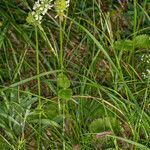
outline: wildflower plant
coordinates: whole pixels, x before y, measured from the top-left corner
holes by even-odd
[[[29,12],[27,19],[25,20],[30,24],[37,26],[42,30],[43,30],[42,25],[41,27],[42,20],[47,11],[53,8],[54,8],[57,14],[56,14],[55,18],[59,17],[59,28],[60,32],[59,36],[60,38],[59,43],[60,41],[59,58],[58,63],[61,70],[61,72],[57,77],[58,95],[58,104],[59,106],[61,102],[60,99],[63,100],[62,103],[63,124],[63,132],[62,134],[64,137],[65,133],[65,126],[64,128],[65,120],[65,107],[67,102],[72,96],[72,91],[70,87],[70,81],[68,78],[64,73],[63,58],[63,30],[62,22],[64,19],[65,16],[66,18],[65,12],[69,6],[70,0],[54,0],[56,1],[50,0],[39,0],[34,4],[33,8],[33,12]],[[38,69],[37,74],[39,74],[39,61],[38,54],[39,56],[37,33],[37,29],[36,27],[36,31],[37,55],[37,67]],[[38,81],[39,85],[38,87],[39,91],[39,96],[40,94],[40,80],[38,77]],[[65,149],[65,142],[63,139],[63,146]],[[41,101],[39,98],[39,106],[41,106]],[[39,118],[41,118],[41,116],[39,113]],[[39,137],[39,142],[40,140],[40,135]],[[41,109],[41,107],[37,108],[40,109]],[[65,26],[65,21],[64,24]],[[61,110],[60,111],[61,113]]]
[[[67,10],[68,6],[69,8],[70,0],[65,1],[67,0],[56,0],[55,3],[55,9],[57,13],[57,16],[56,14],[55,18],[59,17],[61,21],[63,21],[63,17],[65,17],[65,13],[63,13]]]
[[[26,19],[29,24],[34,24],[34,25],[38,24],[42,24],[41,23],[43,17],[47,12],[47,11],[53,7],[52,0],[39,0],[36,2],[35,3],[33,7],[33,11],[31,12],[29,12],[27,19]]]
[[[56,0],[53,4],[53,0],[40,0],[36,1],[33,7],[33,11],[31,13],[30,11],[26,20],[29,24],[38,25],[36,24],[41,24],[43,17],[47,12],[49,10],[54,7],[56,11],[57,14],[55,18],[60,17],[58,18],[62,21],[65,15],[65,12],[69,6],[70,2],[70,0]]]

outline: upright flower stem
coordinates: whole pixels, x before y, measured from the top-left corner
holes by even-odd
[[[67,149],[65,147],[65,99],[63,102],[63,107],[62,105],[63,109],[63,134],[62,132],[63,138],[63,150]]]
[[[59,23],[60,27],[59,28],[59,40],[60,44],[59,55],[59,60],[58,65],[59,63],[59,68],[61,69],[61,73],[63,73],[64,69],[63,62],[63,30],[64,32],[66,22],[64,22],[64,26],[62,25],[64,14],[64,12],[69,5],[70,0],[56,0],[55,3],[55,7],[57,14],[57,15],[59,18]],[[63,123],[62,127],[63,129],[62,133],[63,141],[63,150],[67,149],[64,147],[66,147],[65,142],[65,118],[66,104],[66,100],[65,100],[61,98],[62,102],[62,107],[61,111],[63,115]],[[60,101],[58,101],[58,104],[60,104]],[[63,88],[62,86],[61,88]]]
[[[62,22],[61,18],[59,18],[60,30],[60,36],[59,34],[60,38],[59,36],[60,40],[60,46],[59,59],[59,63],[61,71],[62,73],[63,71],[63,31]],[[63,126],[62,124],[63,130],[62,134],[63,138],[63,150],[65,150],[65,102],[63,99],[62,103],[62,107],[63,121]]]
[[[41,141],[40,143],[41,139],[41,112],[40,112],[42,104],[41,106],[41,97],[40,99],[41,93],[41,87],[40,78],[41,77],[37,76],[38,91],[38,96],[39,94],[38,100],[38,104],[37,108],[39,112],[38,111],[39,115],[39,124],[38,139],[37,143],[38,145],[38,150],[40,150],[40,145]],[[38,31],[37,26],[35,26],[35,30],[36,44],[36,70],[37,68],[36,72],[37,70],[37,74],[38,76],[40,72],[39,61],[39,54],[38,39]]]
[[[60,40],[60,47],[59,60],[60,69],[63,70],[63,31],[61,30],[63,30],[62,26],[62,22],[60,18],[59,20],[60,28],[60,38],[59,36]]]

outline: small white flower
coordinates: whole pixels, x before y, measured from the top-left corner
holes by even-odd
[[[35,15],[35,20],[38,21],[38,15]]]
[[[146,69],[147,73],[150,74],[150,69]]]
[[[38,0],[37,3],[36,1],[33,7],[33,10],[37,9],[40,5]]]
[[[45,8],[42,13],[42,15],[45,15],[47,11],[47,9]]]
[[[39,16],[39,21],[43,20],[42,19],[42,16],[40,14]]]
[[[48,9],[50,9],[55,5],[50,5],[49,4]]]
[[[66,6],[69,7],[70,1],[71,0],[67,0],[66,2]]]
[[[39,10],[43,11],[44,8],[42,7],[40,7]]]
[[[142,76],[145,80],[146,76],[146,75],[143,71],[142,73]]]
[[[49,9],[50,9],[54,6],[50,3],[54,0],[37,0],[34,5],[33,8],[33,12],[30,13],[30,15],[33,15],[32,16],[32,20],[31,22],[30,19],[31,16],[29,17],[29,15],[28,16],[28,19],[27,19],[29,23],[34,23],[32,24],[36,23],[34,24],[39,23],[41,23],[43,17]]]
[[[34,11],[30,14],[35,15],[35,12]]]

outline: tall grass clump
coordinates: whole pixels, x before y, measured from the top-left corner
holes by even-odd
[[[0,149],[4,150],[105,150],[111,149],[118,150],[122,149],[137,150],[146,150],[150,149],[150,90],[150,26],[150,19],[148,11],[150,3],[146,0],[117,0],[108,0],[104,1],[98,0],[31,0],[19,0],[15,1],[7,0],[1,0],[0,3],[0,109]]]

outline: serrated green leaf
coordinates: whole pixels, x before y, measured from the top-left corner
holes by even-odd
[[[58,87],[60,87],[66,89],[70,87],[70,81],[67,76],[62,73],[60,73],[57,78],[57,83]]]
[[[128,39],[124,40],[119,40],[114,42],[114,48],[119,51],[123,50],[128,51],[132,50],[133,46],[133,42],[130,40],[126,40]]]
[[[42,122],[40,123],[47,126],[48,125],[49,125],[57,127],[59,127],[59,125],[54,121],[48,119],[44,119],[44,118],[40,120]],[[33,119],[29,122],[35,123],[39,123],[39,119]]]
[[[62,99],[69,100],[72,96],[72,90],[70,89],[62,89],[58,91],[58,97]]]
[[[52,120],[54,121],[58,123],[58,124],[63,123],[63,118],[64,118],[63,114],[59,114],[61,115],[56,115],[54,119]]]
[[[20,125],[19,122],[18,122],[11,116],[4,112],[0,111],[0,117],[6,118],[7,119],[11,122],[18,125],[19,126]]]
[[[135,44],[135,47],[138,48],[148,48],[149,45],[150,47],[150,37],[147,35],[139,35],[137,36],[136,36],[134,40]]]
[[[111,117],[103,117],[105,118],[100,118],[92,121],[89,127],[90,131],[94,133],[97,133],[106,131],[110,131],[111,130],[111,126],[115,131],[116,128],[118,133],[120,129],[119,126],[119,121],[115,119],[117,118]]]

